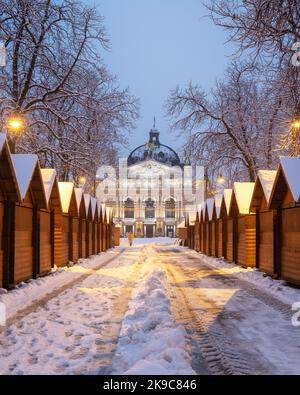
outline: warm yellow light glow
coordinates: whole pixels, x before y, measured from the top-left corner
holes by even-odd
[[[217,180],[218,184],[219,184],[223,185],[225,182],[225,178],[223,176],[219,176]]]
[[[300,120],[294,120],[292,123],[292,127],[295,129],[300,129]]]
[[[12,130],[13,131],[20,131],[24,126],[24,119],[19,116],[11,116],[10,118],[9,116],[7,123],[8,129]]]
[[[81,184],[85,184],[86,182],[86,178],[83,176],[79,178],[80,185]]]

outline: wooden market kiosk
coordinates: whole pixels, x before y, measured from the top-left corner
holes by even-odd
[[[88,257],[93,254],[92,253],[93,242],[92,238],[93,234],[93,220],[91,202],[91,195],[86,193],[85,192],[83,196],[84,198],[85,209],[86,215],[86,235],[85,233],[86,239],[86,257]]]
[[[229,214],[232,219],[233,251],[233,261],[243,266],[250,267],[256,267],[256,217],[250,211],[250,205],[253,193],[255,183],[241,182],[236,182],[234,185]]]
[[[40,259],[39,252],[39,214],[40,210],[47,209],[47,202],[40,168],[37,155],[25,154],[13,154],[12,159],[15,170],[20,193],[20,201],[16,203],[14,211],[11,220],[11,227],[14,227],[10,263],[11,269],[10,284],[15,285],[21,282],[38,276]]]
[[[76,199],[74,189],[74,184],[71,182],[59,182],[58,185],[61,199],[62,213],[55,216],[55,227],[54,248],[55,264],[58,266],[64,266],[71,262],[77,261],[78,257],[78,234],[79,230],[78,221],[78,212]]]
[[[214,254],[213,246],[215,243],[215,238],[214,240],[215,233],[213,232],[214,208],[214,198],[210,198],[206,200],[204,215],[205,232],[205,236],[204,253],[209,256],[211,256],[213,252]]]
[[[74,188],[74,191],[76,200],[78,215],[78,258],[85,258],[86,256],[86,211],[82,188]]]
[[[223,229],[222,225],[221,208],[223,198],[223,194],[217,194],[214,199],[215,201],[215,217],[214,221],[215,225],[215,255],[217,257],[224,257],[223,252]]]
[[[91,201],[92,219],[92,254],[94,255],[98,253],[98,243],[97,239],[98,235],[98,214],[97,201],[95,197],[91,197]]]
[[[288,282],[295,284],[300,285],[300,157],[281,157],[279,167],[273,187],[269,203],[269,209],[276,210],[277,223],[275,239],[275,258],[276,274]]]
[[[250,206],[250,211],[256,214],[256,267],[267,274],[276,275],[275,255],[274,251],[275,243],[277,220],[276,215],[276,210],[270,210],[268,207],[277,172],[272,170],[260,170],[257,176]]]
[[[14,216],[16,202],[21,200],[19,189],[13,164],[9,148],[6,140],[6,136],[4,133],[0,133],[0,241],[1,239],[0,248],[0,288],[9,288],[14,281],[13,276],[13,267],[10,260],[14,258],[14,230],[12,221]]]
[[[55,218],[62,215],[62,209],[60,195],[55,169],[41,169],[41,173],[44,187],[47,204],[47,209],[43,209],[39,210],[39,262],[38,275],[40,276],[49,273],[54,266],[55,262]]]

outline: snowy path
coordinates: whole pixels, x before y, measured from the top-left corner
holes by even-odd
[[[135,245],[130,248],[125,245],[85,260],[70,268],[66,268],[36,281],[32,281],[9,293],[0,295],[0,301],[7,305],[8,320],[6,327],[0,327],[0,374],[101,374],[105,373],[120,374],[248,374],[285,373],[300,374],[300,329],[291,325],[291,302],[300,301],[300,291],[286,287],[255,272],[246,270],[174,245],[172,240],[164,239],[135,240]]]
[[[185,326],[187,333],[190,354],[193,360],[192,366],[198,374],[205,373],[205,368],[209,373],[218,374],[300,374],[300,328],[293,327],[291,323],[291,305],[280,300],[262,287],[263,283],[257,286],[240,278],[238,273],[245,271],[237,266],[220,263],[216,259],[208,258],[189,250],[175,247],[159,247],[161,262],[168,277],[169,291],[172,302],[172,310],[177,321]],[[300,290],[289,290],[293,296],[298,295],[300,301]],[[256,273],[258,280],[262,277],[261,273]],[[289,288],[285,287],[288,293]]]
[[[9,319],[7,328],[1,331],[0,338],[1,345],[0,354],[0,372],[16,374],[89,374],[104,373],[111,364],[112,355],[117,343],[123,317],[127,309],[127,305],[132,289],[132,282],[136,277],[138,266],[136,248],[121,254],[117,251],[106,254],[83,261],[84,266],[77,265],[67,273],[61,273],[57,275],[60,287],[45,295],[40,303],[35,300],[28,307]],[[50,276],[40,281],[42,290],[51,288],[52,280]],[[18,290],[21,294],[23,289],[15,290],[15,299],[18,299]],[[64,277],[63,285],[59,279],[60,275]],[[74,280],[74,272],[80,273]],[[1,298],[5,303],[5,296]]]

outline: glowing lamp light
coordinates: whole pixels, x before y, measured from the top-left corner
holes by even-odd
[[[83,176],[79,178],[80,185],[81,184],[85,184],[86,182],[86,178]]]
[[[295,129],[300,129],[300,120],[296,120],[292,121],[292,127]]]
[[[217,180],[217,183],[221,185],[223,185],[225,182],[225,178],[221,175],[220,175]]]
[[[22,117],[18,116],[12,116],[8,118],[7,125],[8,129],[12,131],[19,131],[23,129],[24,127],[24,120]]]

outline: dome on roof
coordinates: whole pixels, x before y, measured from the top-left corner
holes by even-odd
[[[128,158],[128,166],[147,160],[152,160],[172,166],[180,166],[180,161],[179,157],[175,151],[171,148],[166,145],[160,143],[159,138],[159,132],[152,129],[149,134],[150,136],[148,143],[145,144],[138,147],[131,152]]]

